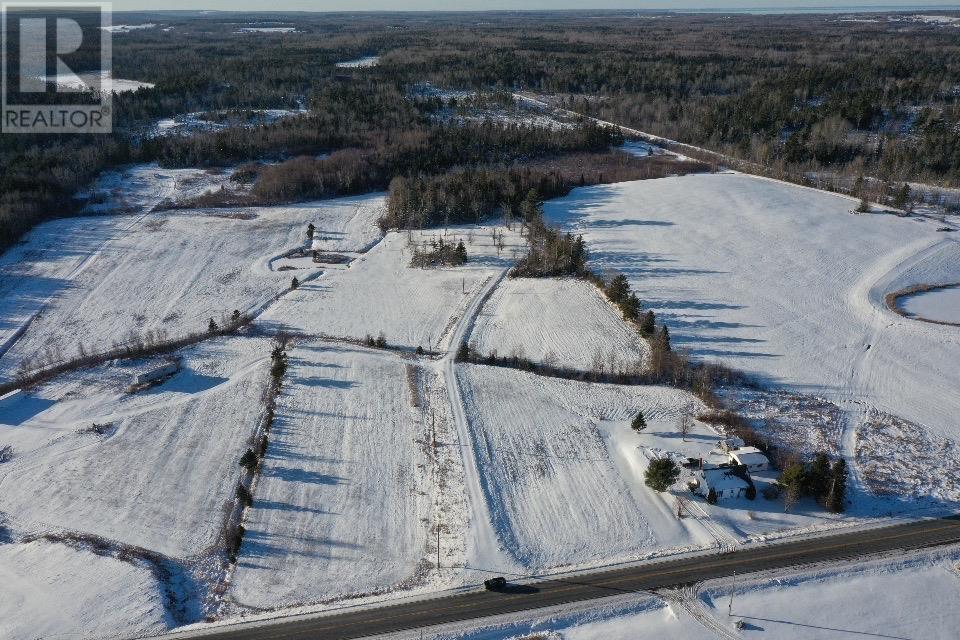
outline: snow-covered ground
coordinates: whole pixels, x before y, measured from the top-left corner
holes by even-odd
[[[921,23],[934,26],[955,27],[960,27],[960,16],[948,15],[935,15],[915,14],[913,15],[899,15],[889,16],[888,20],[894,22],[908,22]]]
[[[947,283],[960,281],[960,242],[936,231],[936,221],[898,217],[890,214],[850,215],[856,203],[848,198],[739,173],[696,175],[577,189],[570,196],[546,203],[547,217],[585,236],[596,266],[623,271],[642,300],[669,326],[674,347],[688,348],[695,357],[720,360],[747,372],[765,384],[819,397],[844,409],[848,423],[842,437],[842,452],[852,462],[857,442],[856,432],[871,408],[903,418],[940,437],[956,441],[960,436],[955,417],[960,411],[960,328],[934,325],[899,316],[884,305],[884,294],[919,283]],[[926,458],[908,460],[912,466],[937,474]]]
[[[126,393],[134,374],[156,367],[158,360],[109,364],[62,377],[5,402],[0,419],[0,446],[13,446],[14,458],[0,466],[0,508],[17,532],[64,530],[96,535],[123,544],[139,546],[178,558],[195,556],[214,544],[224,520],[224,503],[230,499],[240,471],[238,463],[261,410],[260,397],[265,386],[269,364],[269,342],[263,338],[222,338],[186,350],[181,371],[161,385],[134,394]]]
[[[142,88],[154,88],[154,84],[135,80],[114,78],[107,71],[75,75],[71,73],[45,77],[46,81],[54,83],[62,89],[67,89],[77,91],[83,91],[92,90],[100,92],[107,92],[120,93],[136,91]]]
[[[960,595],[960,576],[957,553],[923,554],[906,559],[877,561],[820,570],[736,580],[731,617],[728,613],[732,583],[730,579],[712,581],[698,588],[664,592],[659,596],[641,595],[622,596],[602,605],[583,603],[559,606],[534,614],[508,615],[483,623],[457,623],[436,629],[434,637],[444,640],[630,640],[638,638],[661,638],[668,640],[763,638],[782,640],[834,640],[840,638],[883,638],[901,640],[947,640],[955,637],[960,615],[950,604]],[[391,635],[388,640],[412,640],[418,637],[414,631]],[[742,621],[742,630],[735,628]]]
[[[375,224],[383,198],[375,195],[277,207],[201,210],[180,210],[103,218],[76,218],[59,220],[39,226],[0,259],[0,289],[4,294],[0,309],[0,355],[0,374],[8,378],[26,358],[50,352],[55,359],[74,356],[82,343],[88,352],[103,350],[135,333],[163,330],[174,336],[204,329],[211,316],[219,321],[234,310],[255,312],[274,295],[288,287],[294,274],[301,280],[318,274],[318,267],[308,260],[291,271],[280,257],[291,249],[306,246],[306,225],[312,222],[326,240],[320,248],[335,250],[359,250],[380,236]]]
[[[164,608],[159,586],[148,569],[133,563],[60,544],[35,541],[30,543],[0,544],[0,636],[8,640],[33,640],[37,638],[120,638],[160,633],[169,628],[170,622]]]
[[[158,120],[155,125],[150,135],[158,137],[173,135],[189,135],[203,131],[213,131],[236,127],[243,127],[248,128],[270,124],[282,119],[301,115],[307,113],[306,109],[239,109],[232,112],[228,110],[220,113],[221,119],[213,120],[205,118],[206,112],[192,112]]]
[[[955,552],[945,557],[923,555],[907,560],[874,562],[862,565],[744,582],[735,588],[732,620],[744,619],[747,637],[807,640],[870,637],[903,639],[946,640],[955,637],[960,614],[950,603],[960,598],[960,573],[957,566],[958,558]],[[700,591],[700,600],[713,618],[728,628],[733,627],[727,613],[730,589],[729,581],[715,581]]]
[[[432,630],[434,640],[646,640],[650,638],[662,638],[666,640],[716,640],[717,636],[692,617],[672,607],[665,601],[650,595],[633,596],[608,599],[602,606],[595,603],[580,603],[520,614],[500,616],[478,625],[475,621],[446,625]],[[417,640],[420,632],[410,631],[380,637],[382,640]]]
[[[436,490],[429,473],[429,424],[421,421],[417,383],[411,384],[406,364],[393,353],[311,341],[297,344],[289,353],[290,366],[279,402],[253,508],[249,510],[245,525],[247,529],[230,596],[234,602],[259,609],[319,602],[415,586],[433,566],[428,551],[432,522],[432,495]]]
[[[330,270],[323,278],[303,285],[265,314],[264,321],[293,332],[357,339],[384,334],[388,344],[413,349],[420,346],[428,350],[446,347],[454,323],[481,286],[510,265],[522,242],[517,232],[500,227],[505,233],[505,248],[498,252],[491,237],[492,227],[460,227],[450,229],[445,241],[455,243],[464,238],[469,257],[466,265],[455,268],[414,268],[409,266],[413,251],[410,241],[419,244],[440,237],[444,231],[404,233],[391,232],[371,250],[355,259],[346,269]]]
[[[503,275],[526,245],[517,230],[492,224],[380,236],[383,193],[283,207],[159,211],[159,204],[225,184],[229,175],[139,167],[106,176],[92,188],[87,210],[117,213],[42,224],[0,259],[0,373],[9,377],[30,354],[71,355],[81,342],[88,351],[107,348],[133,331],[193,332],[237,308],[257,316],[249,333],[184,348],[182,371],[157,387],[128,394],[131,378],[158,365],[160,359],[116,362],[73,372],[0,401],[0,449],[12,447],[13,458],[0,464],[0,514],[18,541],[0,545],[0,559],[34,544],[21,541],[29,533],[77,532],[147,549],[182,563],[198,562],[217,540],[240,473],[238,462],[260,417],[269,364],[269,333],[290,331],[294,345],[235,571],[221,584],[228,603],[219,612],[248,614],[285,607],[324,607],[458,587],[494,572],[517,576],[603,565],[811,532],[852,521],[803,501],[787,514],[779,501],[737,499],[710,506],[684,489],[688,469],[670,491],[657,495],[642,482],[646,466],[655,458],[722,460],[715,430],[697,420],[686,435],[677,426],[684,411],[698,416],[705,408],[693,395],[673,388],[587,383],[453,361],[462,339],[479,349],[584,369],[638,362],[647,347],[592,285],[576,280],[508,280]],[[585,188],[545,205],[550,218],[584,233],[596,266],[618,269],[671,330],[674,347],[748,371],[768,387],[726,390],[725,397],[777,441],[807,454],[820,449],[857,463],[854,488],[943,502],[960,500],[960,429],[950,421],[960,410],[960,328],[934,325],[898,315],[885,306],[884,294],[913,285],[960,282],[960,244],[927,221],[849,213],[856,203],[838,196],[737,174],[691,176]],[[729,622],[711,619],[712,585],[700,593],[647,598],[614,609],[507,629],[504,633],[552,632],[564,638],[624,637],[637,626],[692,639]],[[131,633],[170,624],[142,567],[126,563],[117,582],[138,595]],[[414,246],[428,247],[441,237],[452,245],[463,239],[470,259],[460,268],[410,268]],[[764,633],[788,619],[774,587],[759,582],[743,594],[770,603]],[[849,582],[880,591],[887,576],[819,575],[824,586]],[[45,579],[29,555],[11,555],[12,570]],[[382,333],[393,350],[370,349],[345,342]],[[817,593],[805,577],[791,584],[813,602]],[[649,426],[638,434],[628,424],[641,409]],[[329,264],[313,263],[313,250],[334,255]],[[442,572],[435,566],[439,522]],[[934,576],[929,581],[945,593],[950,585]],[[441,353],[416,357],[417,345]],[[756,474],[759,488],[773,475]]]
[[[296,27],[290,26],[280,26],[266,27],[263,26],[259,27],[241,27],[236,33],[265,33],[269,34],[284,33],[298,33]]]
[[[960,286],[933,290],[906,296],[899,301],[899,307],[910,316],[939,322],[956,323],[960,324]]]
[[[369,68],[375,66],[379,63],[380,56],[367,56],[356,59],[334,63],[337,68]]]
[[[700,422],[685,438],[678,430],[679,415],[686,407],[697,413],[703,407],[694,396],[669,387],[596,384],[549,378],[504,368],[462,364],[459,375],[468,418],[472,446],[495,531],[504,550],[504,561],[515,563],[490,569],[523,573],[561,567],[640,559],[693,548],[733,547],[749,539],[829,525],[833,520],[811,503],[785,515],[779,502],[739,499],[710,506],[683,487],[692,472],[686,470],[671,493],[657,494],[645,486],[643,475],[650,460],[662,456],[703,458],[710,463],[726,462],[726,456],[711,453],[720,437]],[[639,434],[630,429],[629,422],[642,409],[649,427]],[[683,518],[677,518],[677,495],[689,500]]]
[[[555,366],[581,370],[628,371],[641,368],[649,348],[634,328],[625,323],[619,313],[591,283],[576,279],[532,279],[520,278],[507,280],[500,284],[478,317],[471,340],[471,347],[483,355],[496,351],[499,356],[515,355]]]
[[[157,28],[157,24],[153,23],[144,23],[135,25],[124,24],[112,25],[108,27],[101,27],[101,29],[113,33],[127,33],[133,31]]]
[[[218,191],[222,189],[235,190],[241,188],[230,181],[231,171],[212,169],[172,169],[162,168],[156,163],[125,166],[119,169],[105,171],[87,188],[75,195],[76,199],[83,203],[82,214],[146,213],[154,209],[188,200],[210,192]]]

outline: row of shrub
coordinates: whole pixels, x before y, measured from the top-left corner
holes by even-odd
[[[269,435],[272,428],[276,409],[276,400],[282,387],[283,379],[288,367],[287,345],[289,340],[287,336],[280,334],[275,339],[271,353],[270,382],[264,394],[264,412],[250,446],[240,458],[239,465],[246,470],[246,478],[237,483],[235,498],[241,506],[241,515],[244,508],[252,507],[254,499],[252,489],[269,446]],[[242,544],[245,530],[240,516],[235,521],[229,522],[224,536],[228,558],[231,563],[236,563]]]

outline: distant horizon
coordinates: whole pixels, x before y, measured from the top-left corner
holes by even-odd
[[[580,13],[603,12],[712,13],[775,14],[858,13],[875,13],[917,11],[960,11],[960,3],[942,4],[900,2],[891,3],[857,2],[838,4],[824,4],[813,2],[772,3],[768,0],[734,2],[730,3],[696,2],[681,6],[666,2],[612,2],[608,6],[583,8],[574,0],[536,0],[520,3],[509,0],[406,0],[331,0],[324,2],[309,0],[279,0],[268,10],[252,0],[210,0],[201,6],[189,0],[173,0],[164,3],[164,7],[146,6],[156,0],[113,0],[113,11],[119,13],[147,12],[152,13],[176,12],[181,13],[259,13],[263,14],[290,13],[481,13],[508,12],[561,12]]]

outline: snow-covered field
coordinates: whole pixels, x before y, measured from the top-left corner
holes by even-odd
[[[81,74],[77,75],[71,73],[45,77],[46,82],[52,82],[62,89],[81,91],[91,90],[101,92],[122,93],[136,91],[143,88],[154,88],[154,84],[135,80],[114,78],[105,72]]]
[[[276,414],[267,455],[256,490],[256,500],[247,517],[245,537],[230,596],[236,603],[261,609],[317,602],[414,586],[432,566],[427,554],[432,525],[431,498],[434,491],[428,471],[428,427],[420,419],[416,386],[411,387],[404,361],[392,353],[317,342],[302,342],[290,351],[290,367]]]
[[[671,492],[657,494],[644,485],[644,471],[652,458],[668,456],[678,460],[697,457],[714,464],[727,461],[715,448],[720,436],[706,425],[697,422],[685,437],[678,429],[683,410],[698,414],[704,407],[693,395],[668,387],[587,383],[546,377],[500,367],[461,365],[459,376],[470,428],[471,444],[480,469],[483,490],[506,561],[512,561],[519,572],[647,558],[690,549],[716,547],[733,548],[746,542],[835,526],[836,517],[805,501],[786,514],[781,502],[761,498],[724,501],[713,506],[690,494],[684,485],[694,472],[685,470]],[[638,434],[629,427],[638,410],[643,412],[649,427]],[[683,519],[676,516],[678,495],[686,501]],[[762,473],[756,479],[760,489],[770,479]]]
[[[856,203],[848,198],[742,174],[696,175],[577,189],[570,196],[546,203],[547,217],[585,235],[595,265],[625,272],[641,299],[669,326],[674,346],[688,349],[696,357],[720,360],[749,373],[765,384],[819,397],[842,407],[850,424],[842,437],[842,452],[852,461],[856,440],[854,433],[871,408],[900,417],[951,440],[960,438],[955,416],[960,412],[960,328],[928,324],[899,316],[884,305],[884,294],[918,283],[943,283],[960,281],[960,243],[935,231],[936,222],[884,214],[850,215]],[[935,472],[924,458],[909,462]]]
[[[367,56],[347,61],[343,61],[335,63],[335,66],[339,68],[369,68],[375,66],[379,63],[380,56]]]
[[[147,213],[153,210],[191,199],[207,193],[223,189],[234,190],[239,189],[229,179],[232,172],[213,169],[208,170],[194,169],[174,169],[162,168],[155,163],[126,166],[121,169],[105,171],[86,189],[76,195],[83,204],[82,214],[98,214]]]
[[[247,334],[208,340],[182,351],[182,370],[160,386],[129,394],[132,376],[158,366],[160,359],[114,362],[67,374],[0,401],[0,451],[9,446],[13,456],[0,464],[0,518],[14,536],[0,547],[0,571],[31,608],[75,592],[82,565],[111,582],[88,609],[103,613],[117,589],[131,592],[123,633],[155,631],[172,625],[156,576],[135,562],[120,562],[117,550],[142,546],[191,571],[210,560],[241,472],[238,462],[263,411],[271,333],[289,331],[293,342],[265,459],[257,479],[238,564],[204,597],[226,597],[203,610],[249,614],[286,607],[319,607],[461,587],[492,571],[522,576],[738,545],[852,523],[805,500],[785,514],[781,501],[735,499],[710,506],[685,490],[690,469],[663,495],[644,486],[643,471],[656,458],[722,460],[716,431],[697,420],[682,434],[679,418],[706,410],[697,398],[678,388],[587,383],[453,361],[458,344],[582,370],[632,367],[646,358],[647,346],[593,285],[578,280],[510,280],[503,276],[526,245],[518,230],[492,224],[380,236],[383,193],[281,207],[161,211],[160,205],[228,183],[229,172],[169,171],[150,165],[105,175],[88,193],[87,211],[113,214],[47,222],[0,258],[0,374],[8,378],[29,356],[69,357],[81,344],[95,352],[138,332],[187,333],[236,309],[256,316]],[[856,204],[844,197],[737,174],[720,173],[583,188],[545,205],[549,217],[584,234],[596,267],[618,269],[670,329],[674,347],[745,370],[767,386],[724,390],[725,398],[778,443],[807,454],[821,449],[857,464],[852,489],[892,494],[909,506],[960,501],[960,429],[952,420],[960,411],[960,328],[920,322],[886,308],[884,295],[910,286],[960,282],[960,244],[930,221],[848,213]],[[930,590],[953,594],[955,573],[921,564],[797,577],[786,589],[761,581],[741,588],[754,631],[773,637],[829,637],[829,632],[883,633],[866,600],[849,600],[851,626],[820,625],[813,612],[850,583],[867,592]],[[708,584],[699,594],[678,592],[609,609],[477,632],[476,638],[502,638],[534,631],[553,638],[627,637],[639,627],[667,637],[705,638],[730,624],[718,604],[723,589]],[[458,268],[410,268],[414,248],[442,239],[466,244],[468,263]],[[72,532],[101,537],[113,551],[101,557],[66,545],[22,541],[25,535]],[[76,613],[82,632],[97,635],[112,619]],[[359,347],[350,342],[382,334],[393,351]],[[628,425],[641,409],[649,426],[638,434]],[[791,592],[812,612],[787,611]],[[311,250],[333,255],[325,265],[312,262]],[[418,345],[438,353],[415,357]],[[760,489],[774,475],[758,473]],[[854,515],[873,513],[855,503]]]
[[[219,321],[234,310],[256,312],[277,293],[288,287],[294,274],[302,280],[319,272],[309,261],[293,272],[276,263],[284,252],[306,245],[306,225],[312,222],[327,240],[320,247],[332,250],[359,250],[380,236],[374,223],[383,200],[378,195],[277,207],[173,211],[106,218],[77,218],[54,221],[35,228],[24,242],[0,258],[0,289],[4,294],[0,309],[0,358],[0,374],[10,376],[24,359],[49,352],[56,359],[74,356],[82,343],[88,352],[103,350],[135,333],[163,330],[174,336],[204,329],[211,316]]]
[[[158,120],[149,135],[159,137],[171,135],[190,135],[198,132],[222,130],[232,127],[240,127],[251,128],[273,123],[282,119],[305,114],[306,109],[243,109],[234,114],[229,111],[221,112],[222,120],[212,120],[204,118],[205,112],[192,112]]]
[[[498,254],[490,234],[490,227],[452,229],[446,237],[448,242],[463,238],[469,255],[468,263],[462,267],[421,269],[408,266],[413,255],[410,240],[420,243],[441,235],[443,231],[408,234],[391,232],[371,250],[357,258],[346,269],[330,270],[323,278],[303,285],[264,314],[264,321],[293,332],[357,339],[384,334],[388,344],[413,349],[420,346],[427,350],[447,347],[453,325],[480,287],[512,264],[513,251],[522,242],[516,232],[506,231],[505,248]]]
[[[827,640],[864,637],[939,640],[955,639],[960,613],[949,604],[960,598],[960,572],[957,565],[958,558],[955,552],[947,557],[923,556],[908,560],[879,562],[856,566],[741,583],[736,589],[733,606],[734,620],[744,619],[748,637],[790,640]],[[720,623],[731,627],[727,612],[730,584],[726,581],[716,581],[701,591],[700,598],[708,612]]]
[[[957,552],[943,554],[925,554],[902,560],[882,560],[828,569],[737,580],[732,606],[732,616],[728,616],[731,580],[714,580],[701,587],[660,593],[660,597],[645,595],[622,596],[602,605],[586,603],[559,606],[531,615],[507,615],[481,625],[474,623],[451,624],[437,630],[435,637],[444,640],[623,640],[658,638],[669,640],[700,640],[754,638],[785,640],[835,640],[839,638],[882,638],[900,640],[946,640],[955,638],[960,615],[950,604],[960,595],[960,575]],[[418,636],[414,632],[391,635],[389,640],[412,640]],[[742,630],[736,630],[736,622],[742,622]]]
[[[280,33],[284,34],[289,33],[297,33],[296,27],[290,26],[289,27],[283,26],[277,27],[241,27],[236,33],[260,33],[273,34]]]
[[[142,24],[132,25],[124,24],[112,25],[108,27],[101,27],[101,29],[113,33],[127,33],[133,31],[150,29],[158,27],[156,23],[144,23]]]
[[[38,638],[87,638],[130,637],[163,632],[171,625],[163,606],[159,585],[147,569],[132,563],[59,544],[40,541],[0,545],[0,636],[8,640],[32,640]]]
[[[261,411],[260,396],[266,384],[270,348],[266,339],[236,338],[210,341],[185,352],[181,371],[164,384],[131,395],[126,392],[134,374],[156,367],[158,360],[109,364],[62,377],[4,402],[0,422],[0,446],[13,446],[14,458],[0,466],[0,511],[7,513],[12,527],[18,531],[66,530],[96,535],[123,544],[139,546],[178,558],[195,556],[215,543],[240,470],[237,463]]]
[[[625,323],[616,309],[610,305],[593,284],[577,279],[507,279],[500,284],[478,317],[471,340],[471,347],[486,356],[494,351],[500,356],[516,355],[556,366],[586,371],[597,370],[602,366],[604,371],[639,370],[649,349],[635,328]]]
[[[641,408],[652,428],[673,431],[681,407],[696,400],[680,391],[664,387],[631,387],[584,383],[542,377],[509,369],[479,365],[463,365],[458,372],[470,427],[471,445],[480,469],[484,493],[505,558],[524,571],[644,557],[661,548],[706,546],[715,543],[709,532],[691,521],[691,528],[675,517],[673,499],[663,499],[642,485],[647,460],[640,448],[640,438],[629,429],[629,422]]]

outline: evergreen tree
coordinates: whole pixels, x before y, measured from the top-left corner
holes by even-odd
[[[310,223],[307,228],[307,237],[308,241],[313,240],[315,231],[315,226],[311,223]]]
[[[665,491],[679,478],[681,472],[678,466],[670,458],[659,458],[651,462],[645,473],[645,484],[659,493]]]
[[[462,239],[461,239],[458,244],[455,250],[456,251],[457,261],[460,264],[465,264],[467,261],[467,251]]]
[[[671,347],[669,331],[666,325],[662,324],[658,333],[657,338],[657,344],[663,351],[667,352],[671,351]]]
[[[903,183],[894,198],[893,206],[902,210],[905,206],[910,196],[910,188],[907,183]]]
[[[250,492],[242,483],[237,485],[236,495],[237,497],[243,505],[248,507],[252,505],[253,500]]]
[[[282,346],[278,345],[273,350],[271,354],[271,359],[272,361],[270,373],[274,380],[279,381],[284,375],[287,369],[287,355],[283,349]]]
[[[870,206],[868,202],[864,196],[855,210],[859,213],[866,213],[870,211]]]
[[[456,356],[456,360],[461,361],[468,361],[470,356],[470,350],[469,346],[466,342],[462,342],[457,352]]]
[[[635,431],[640,431],[646,428],[647,424],[645,420],[645,416],[641,410],[635,417],[632,421],[631,426]]]
[[[655,315],[652,310],[649,310],[644,314],[640,329],[642,334],[643,335],[648,337],[653,335],[655,331]]]
[[[248,448],[241,458],[239,464],[249,470],[251,470],[255,468],[257,464],[257,457],[255,453],[252,449]]]
[[[852,190],[852,195],[860,197],[862,194],[864,182],[864,177],[862,173],[858,174],[853,185]]]
[[[706,499],[707,503],[711,505],[716,505],[718,498],[715,489],[711,487],[708,492]]]
[[[297,277],[293,276],[291,283],[291,289],[297,289],[299,285],[299,281]]]
[[[630,293],[630,288],[626,276],[621,273],[613,277],[607,288],[606,292],[609,299],[616,304],[620,304],[624,302]]]
[[[208,330],[211,334],[215,332],[219,329],[218,325],[213,318],[210,318],[208,325]]]
[[[632,322],[635,322],[640,319],[642,308],[641,302],[640,301],[636,294],[631,292],[623,302],[619,305],[625,319]]]
[[[789,511],[790,507],[798,501],[802,497],[806,483],[806,469],[804,465],[800,463],[795,463],[786,467],[781,474],[778,482],[784,487],[785,493],[785,511]]]
[[[571,261],[576,272],[582,272],[585,268],[588,257],[588,253],[582,235],[578,235],[575,241],[571,257]]]
[[[520,206],[520,211],[523,221],[529,224],[542,220],[542,209],[538,193],[535,189],[530,189]]]
[[[826,506],[829,511],[835,513],[839,513],[845,511],[846,487],[846,481],[847,477],[846,464],[842,458],[835,462],[831,471],[831,485],[828,491],[826,502]]]
[[[805,479],[806,493],[820,499],[824,498],[830,486],[831,476],[830,461],[826,454],[822,452],[818,452],[807,470]]]

